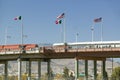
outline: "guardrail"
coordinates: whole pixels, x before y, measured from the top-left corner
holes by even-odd
[[[113,51],[111,52],[116,51],[120,51],[120,48],[54,48],[56,49],[52,48],[47,49],[49,48],[45,48],[45,50],[44,48],[45,52],[49,52],[49,51],[58,53],[56,52],[93,52],[106,51]]]
[[[13,50],[9,51],[2,51],[1,50],[0,55],[7,54],[21,54],[23,52],[20,50],[11,51]],[[28,54],[33,53],[39,53],[39,49],[35,49],[37,50],[27,50],[24,52]]]
[[[106,48],[55,48],[51,46],[47,47],[42,47],[35,49],[30,50],[26,50],[25,53],[59,53],[72,52],[101,52],[102,51],[107,52],[111,52],[120,51],[120,48],[118,47],[114,48],[116,47]],[[14,51],[11,50],[9,51],[1,51],[0,54],[21,54],[22,53],[21,50],[12,50]]]

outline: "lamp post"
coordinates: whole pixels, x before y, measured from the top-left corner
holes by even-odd
[[[8,27],[6,27],[5,30],[5,43],[4,43],[6,46],[8,38],[11,38],[11,36],[8,36]]]
[[[79,76],[79,59],[77,59],[77,54],[76,52],[75,64],[75,80],[77,80]],[[76,49],[78,53],[78,44],[77,46],[78,38],[79,34],[77,32],[76,35]]]
[[[94,40],[94,26],[91,26],[92,38],[92,43]]]
[[[78,42],[78,38],[79,34],[77,32],[76,34],[76,44]]]

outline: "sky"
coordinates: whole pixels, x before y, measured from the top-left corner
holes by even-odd
[[[5,44],[5,35],[9,36],[11,36],[6,39],[6,43],[9,44],[17,44],[21,43],[21,22],[23,25],[23,35],[26,35],[26,37],[23,37],[23,42],[26,43],[38,43],[36,44],[43,43],[55,43],[62,42],[63,38],[62,34],[63,29],[63,25],[61,24],[55,24],[58,15],[65,13],[64,20],[66,21],[62,24],[64,24],[66,29],[65,28],[66,38],[65,36],[66,42],[75,42],[76,38],[76,34],[78,33],[78,42],[82,42],[91,41],[92,39],[92,34],[91,27],[94,24],[94,41],[100,41],[101,39],[101,24],[102,22],[103,32],[103,41],[119,41],[120,39],[119,35],[120,33],[120,4],[119,6],[120,0],[0,0],[0,35],[0,44]],[[98,23],[94,23],[94,18],[95,19],[100,17],[102,17],[102,21]],[[15,16],[16,18],[18,16],[22,16],[22,20],[14,20]],[[7,28],[7,34],[5,31]]]
[[[45,44],[49,44],[63,42],[63,32],[63,25],[61,24],[55,24],[58,15],[65,13],[64,20],[66,21],[63,23],[65,26],[65,36],[66,42],[75,42],[76,40],[76,35],[78,34],[77,42],[83,42],[92,41],[92,35],[91,26],[95,25],[94,26],[94,41],[100,41],[101,39],[101,25],[102,23],[103,31],[103,41],[119,41],[120,39],[119,35],[120,33],[120,4],[119,6],[120,0],[0,0],[0,44],[20,44],[21,42],[21,24],[23,24],[23,35],[25,35],[25,37],[23,37],[23,43],[28,43]],[[99,23],[94,23],[94,19],[102,17],[102,21]],[[14,18],[18,16],[22,16],[22,20],[21,21],[19,20],[15,21]],[[6,35],[9,36],[5,40]]]

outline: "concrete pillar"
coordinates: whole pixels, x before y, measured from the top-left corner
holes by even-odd
[[[6,62],[4,63],[5,65],[4,73],[5,72],[4,80],[8,80],[8,61],[4,61]]]
[[[94,80],[98,79],[97,78],[97,62],[98,61],[94,60]]]
[[[31,61],[28,61],[29,66],[28,64],[29,67],[28,68],[28,80],[31,80]]]
[[[48,80],[51,80],[50,69],[50,59],[48,59],[47,62],[47,68],[48,76]]]
[[[26,80],[28,80],[28,76],[29,70],[29,61],[25,61],[26,69],[26,73],[27,75]]]
[[[30,72],[29,71],[29,61],[25,61],[26,69],[26,73]]]
[[[22,80],[21,77],[21,59],[19,58],[17,59],[18,63],[18,80]]]
[[[106,76],[105,64],[106,61],[102,61],[102,72],[103,80],[107,79],[106,78],[106,77],[105,74]]]
[[[79,77],[79,60],[77,59],[75,59],[75,80],[77,80]]]
[[[38,63],[38,80],[41,80],[41,60],[39,60]]]
[[[88,60],[85,60],[85,80],[88,80]]]

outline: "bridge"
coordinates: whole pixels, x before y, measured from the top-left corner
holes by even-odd
[[[94,62],[94,80],[96,80],[97,73],[97,69],[96,64],[98,60],[102,61],[102,70],[103,80],[105,77],[105,64],[106,58],[120,58],[120,41],[98,41],[94,42],[84,42],[66,43],[55,43],[51,46],[43,46],[41,47],[36,44],[30,44],[22,45],[24,44],[14,45],[4,45],[0,46],[0,62],[1,64],[5,64],[5,71],[4,69],[5,75],[5,80],[9,80],[7,78],[8,74],[7,69],[7,62],[13,60],[17,60],[18,62],[18,80],[22,80],[21,77],[21,62],[24,61],[28,61],[29,63],[27,67],[28,67],[28,80],[31,80],[31,61],[38,61],[39,65],[38,66],[38,74],[39,80],[40,80],[41,74],[41,61],[45,61],[49,64],[47,64],[48,68],[47,67],[48,75],[48,80],[50,80],[50,74],[49,76],[50,70],[50,59],[75,59],[75,76],[76,80],[77,80],[79,72],[79,64],[78,66],[79,59],[81,59],[85,60],[85,80],[88,80],[88,60],[93,60]]]

